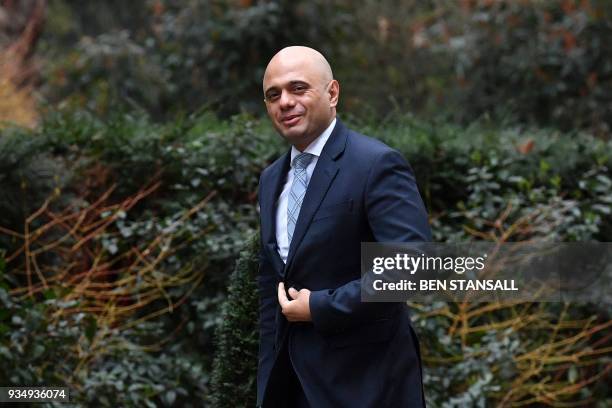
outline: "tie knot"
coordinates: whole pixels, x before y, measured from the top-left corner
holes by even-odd
[[[297,169],[306,169],[306,168],[314,158],[314,155],[313,155],[309,153],[300,153],[300,154],[296,156],[293,160],[293,166]]]

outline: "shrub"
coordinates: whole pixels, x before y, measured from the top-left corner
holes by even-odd
[[[241,253],[234,270],[229,279],[228,294],[221,313],[221,323],[216,330],[216,346],[217,350],[211,375],[211,383],[210,404],[215,407],[253,407],[256,402],[256,377],[253,372],[254,362],[256,367],[258,348],[258,299],[254,294],[258,293],[256,280],[259,264],[259,234],[254,234]],[[255,297],[256,303],[252,304]]]

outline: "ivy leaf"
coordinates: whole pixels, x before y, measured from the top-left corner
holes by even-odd
[[[176,395],[175,391],[171,390],[167,392],[166,391],[165,398],[168,405],[172,405],[176,399]]]

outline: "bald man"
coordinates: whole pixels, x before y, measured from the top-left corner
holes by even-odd
[[[412,169],[399,153],[380,142],[350,130],[336,117],[340,88],[326,59],[316,50],[305,47],[289,47],[281,50],[269,62],[263,78],[263,94],[268,114],[276,130],[291,145],[291,149],[262,172],[259,187],[259,200],[261,213],[261,243],[259,284],[260,302],[260,340],[257,385],[257,405],[265,407],[352,407],[424,407],[419,347],[405,303],[361,303],[360,280],[360,242],[408,242],[429,241],[431,237],[426,211],[416,185]]]

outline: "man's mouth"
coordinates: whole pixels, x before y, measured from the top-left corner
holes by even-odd
[[[281,122],[286,126],[292,126],[296,124],[300,120],[301,116],[302,115],[290,115],[281,119]]]

